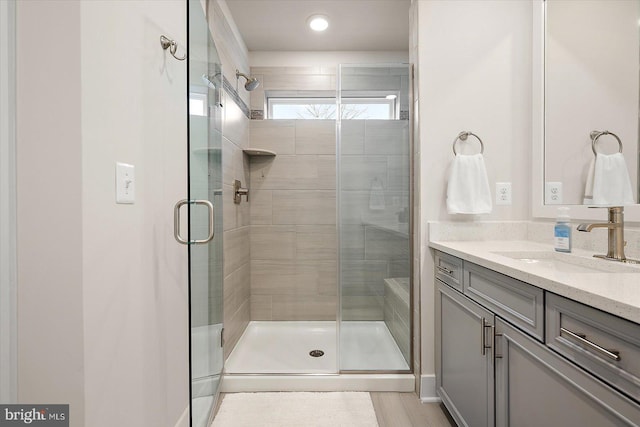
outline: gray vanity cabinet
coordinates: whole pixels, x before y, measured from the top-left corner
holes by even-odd
[[[498,318],[496,322],[496,332],[501,339],[497,341],[495,365],[496,407],[496,427],[542,426],[561,426],[572,427],[595,426],[634,426],[640,424],[640,413],[637,406],[627,398],[525,334]]]
[[[436,299],[436,390],[458,426],[483,427],[557,426],[570,427],[640,426],[640,405],[629,396],[637,396],[640,373],[640,341],[638,325],[550,293],[532,285],[449,255],[436,252],[437,268],[435,275]],[[619,356],[620,360],[613,362],[605,357],[609,353]],[[589,339],[599,345],[585,343]]]
[[[436,280],[437,287],[436,294],[436,363],[438,367],[437,380],[437,390],[458,426],[486,427],[494,426],[494,381],[492,341],[494,320],[493,313],[465,297],[439,280]]]

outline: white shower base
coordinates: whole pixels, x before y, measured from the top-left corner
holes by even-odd
[[[415,381],[413,374],[338,374],[336,323],[331,321],[296,322],[274,321],[255,321],[250,323],[226,362],[222,391],[227,392],[252,391],[335,391],[350,390],[373,391],[410,391],[414,389]],[[381,321],[341,322],[341,353],[343,369],[365,371],[378,371],[409,370],[408,366],[385,324]],[[316,358],[310,356],[309,351],[317,349],[324,351],[324,356]]]

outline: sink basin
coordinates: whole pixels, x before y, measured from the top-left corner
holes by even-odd
[[[514,251],[512,252],[494,252],[495,254],[507,257],[524,263],[559,272],[568,273],[640,273],[640,268],[627,264],[590,257],[579,256],[568,253],[564,253],[548,251]]]

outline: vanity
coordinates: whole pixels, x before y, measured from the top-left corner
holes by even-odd
[[[528,241],[432,241],[429,246],[434,250],[436,310],[436,385],[437,393],[459,426],[627,426],[640,425],[640,267],[595,259],[585,251],[563,254],[555,252],[550,245]]]

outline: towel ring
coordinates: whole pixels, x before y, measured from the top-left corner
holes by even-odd
[[[606,130],[604,131],[593,131],[589,134],[592,140],[592,149],[593,153],[597,156],[598,152],[596,150],[596,144],[599,138],[604,135],[610,135],[614,137],[617,141],[619,145],[619,153],[623,153],[623,145],[619,137],[615,134]]]
[[[467,131],[464,131],[459,134],[453,142],[453,146],[452,146],[454,154],[455,155],[457,155],[456,148],[455,148],[457,140],[466,141],[469,136],[473,136],[474,137],[479,141],[481,148],[480,154],[484,153],[484,145],[481,139],[475,134],[471,132]]]

